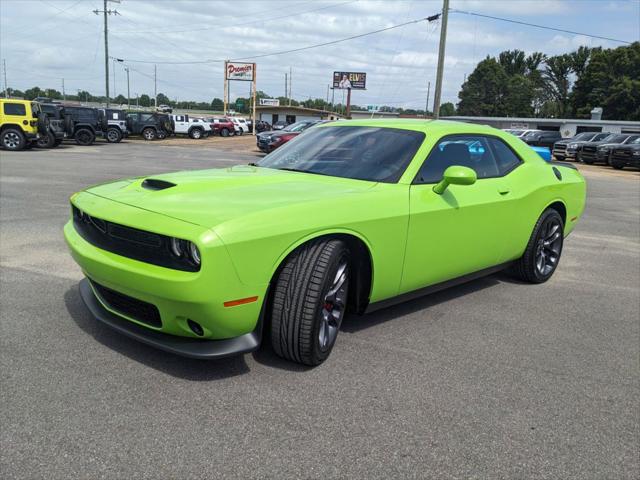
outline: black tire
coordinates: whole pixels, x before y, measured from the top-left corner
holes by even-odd
[[[585,164],[590,165],[594,164],[593,160],[589,159],[584,159],[581,161]]]
[[[521,280],[531,283],[542,283],[547,281],[554,273],[559,263],[563,247],[564,231],[564,223],[560,214],[554,208],[548,208],[542,214],[536,223],[524,254],[512,267],[512,274]]]
[[[150,141],[155,140],[157,136],[156,130],[152,127],[148,127],[143,129],[142,134],[145,140]]]
[[[5,128],[0,135],[0,145],[5,149],[12,151],[17,151],[26,148],[26,140],[21,130],[14,128]]]
[[[108,143],[119,143],[122,139],[122,133],[119,128],[114,128],[112,127],[107,130],[105,137]]]
[[[40,113],[37,118],[37,125],[38,133],[43,136],[49,133],[50,120],[48,115],[44,113]]]
[[[56,139],[54,143],[55,148],[56,147],[60,146],[63,142],[63,139]]]
[[[55,137],[52,132],[49,132],[45,135],[43,135],[38,138],[36,147],[41,148],[52,148],[57,145],[55,145],[55,141],[56,141]]]
[[[164,131],[162,130],[157,132],[157,138],[160,140],[162,140],[166,138],[167,137],[167,133]]]
[[[346,309],[349,283],[349,250],[344,242],[338,239],[326,238],[313,241],[301,247],[290,255],[279,272],[274,288],[270,311],[271,315],[271,343],[276,354],[288,360],[312,366],[319,365],[328,357],[334,345]],[[338,292],[332,295],[332,289]]]
[[[223,128],[222,130],[221,128],[220,135],[223,137],[228,137],[230,132],[229,131],[227,128]]]
[[[611,165],[614,169],[618,170],[622,170],[624,168],[624,164],[615,161],[611,161]]]
[[[83,146],[88,146],[94,143],[95,139],[95,133],[91,130],[87,128],[80,128],[75,132],[74,138],[77,144]]]
[[[203,129],[198,127],[193,127],[188,133],[189,137],[193,139],[200,139],[204,137],[204,133]]]

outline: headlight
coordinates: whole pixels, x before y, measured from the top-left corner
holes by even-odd
[[[632,155],[635,156],[640,156],[640,151],[636,151],[632,152]]]
[[[568,145],[568,148],[576,149],[578,146],[578,144],[576,143],[572,143]]]
[[[604,151],[608,150],[608,147],[604,146],[600,146],[599,148],[598,146],[598,151]]]
[[[201,262],[200,253],[198,247],[192,242],[185,240],[172,237],[170,241],[170,249],[172,254],[177,257],[183,259],[187,260],[195,265],[199,266]]]

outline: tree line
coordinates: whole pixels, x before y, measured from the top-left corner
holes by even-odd
[[[537,52],[527,55],[521,50],[507,50],[494,57],[488,56],[480,62],[466,80],[459,93],[458,114],[472,116],[550,117],[559,118],[589,118],[591,110],[596,107],[603,108],[603,119],[622,120],[640,120],[640,41],[627,46],[623,46],[612,49],[581,47],[570,53],[552,56]]]

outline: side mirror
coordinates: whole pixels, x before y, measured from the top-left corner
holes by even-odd
[[[449,185],[471,185],[475,183],[477,179],[477,173],[472,169],[467,167],[454,165],[449,167],[445,170],[441,181],[433,187],[433,191],[439,195],[443,194]]]

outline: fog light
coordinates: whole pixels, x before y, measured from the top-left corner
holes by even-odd
[[[190,319],[187,320],[188,325],[193,332],[197,335],[199,336],[203,336],[204,332],[203,328],[196,322]]]

